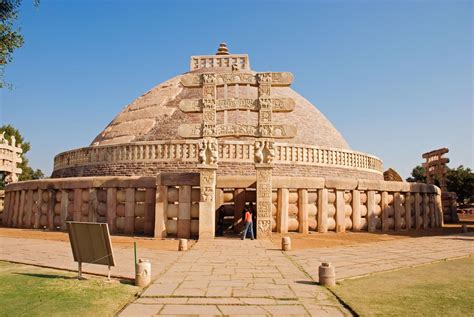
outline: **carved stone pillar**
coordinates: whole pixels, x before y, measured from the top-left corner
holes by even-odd
[[[266,238],[270,237],[271,233],[271,219],[272,197],[272,167],[270,164],[260,163],[259,164],[255,164],[257,177],[256,178],[257,188],[256,192],[257,210],[257,234],[256,232],[258,238]]]
[[[202,78],[203,85],[202,88],[203,119],[202,134],[203,138],[199,147],[199,152],[200,186],[199,219],[199,239],[207,239],[214,238],[215,234],[215,199],[216,175],[218,155],[218,146],[216,137],[216,103],[217,91],[216,87],[217,81],[215,73],[203,73]]]
[[[216,174],[217,166],[201,165],[197,165],[200,169],[200,191],[199,214],[199,239],[210,239],[214,238],[215,232],[215,196],[216,178]]]

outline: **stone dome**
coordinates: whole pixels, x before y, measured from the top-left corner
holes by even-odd
[[[191,101],[199,102],[203,96],[203,85],[182,84],[190,77],[201,81],[209,72],[220,78],[259,78],[260,74],[276,74],[272,73],[258,73],[251,70],[248,56],[244,54],[229,54],[226,46],[222,44],[215,55],[191,56],[190,72],[179,75],[158,85],[125,107],[87,147],[61,153],[55,157],[53,177],[113,175],[155,175],[161,172],[198,172],[198,159],[199,138],[191,139],[180,134],[180,127],[188,125],[204,129],[202,111],[184,111],[180,103]],[[382,179],[382,162],[376,157],[351,150],[344,138],[321,112],[307,100],[289,87],[293,76],[289,73],[284,73],[291,79],[284,85],[272,84],[270,98],[286,101],[290,101],[290,111],[279,112],[274,110],[271,116],[271,123],[289,127],[296,132],[286,139],[275,138],[275,163],[274,175],[289,176],[337,176]],[[225,127],[232,126],[258,127],[260,112],[248,105],[259,100],[259,87],[254,81],[215,85],[214,100],[236,105],[247,102],[246,107],[239,106],[231,111],[221,110],[215,112],[215,124]],[[255,175],[254,158],[256,135],[241,136],[237,133],[218,138],[218,175]]]
[[[186,88],[181,85],[182,74],[171,79],[154,87],[125,107],[92,142],[91,146],[116,144],[133,142],[182,139],[177,132],[179,126],[184,123],[199,123],[201,119],[201,114],[195,114],[183,113],[177,106],[182,99],[199,98],[201,93],[201,88]],[[274,87],[271,92],[277,97],[290,97],[296,102],[294,111],[287,113],[274,113],[274,121],[281,123],[293,124],[298,127],[297,133],[294,138],[287,140],[287,143],[302,144],[350,150],[347,142],[331,123],[318,109],[302,96],[289,87]],[[257,98],[257,87],[239,87],[239,97]],[[240,113],[238,117],[235,112],[228,112],[228,123],[245,121],[247,118],[245,113]],[[217,98],[224,98],[224,93],[223,89],[218,89]],[[222,68],[205,69],[217,73],[224,72]],[[236,90],[229,87],[228,95],[234,94]],[[252,115],[249,121],[256,122],[256,115]],[[203,72],[202,68],[191,73]]]

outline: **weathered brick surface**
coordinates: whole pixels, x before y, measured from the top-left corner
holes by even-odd
[[[182,99],[193,99],[202,98],[202,88],[184,88],[180,82],[182,75],[177,76],[158,85],[131,103],[93,140],[92,144],[102,145],[144,141],[163,140],[172,140],[179,139],[177,132],[178,127],[184,123],[202,123],[202,115],[197,113],[183,113],[177,106]],[[273,113],[273,119],[275,123],[294,124],[298,126],[298,132],[295,138],[288,140],[289,143],[304,144],[344,149],[350,148],[342,136],[326,117],[313,105],[307,100],[289,87],[272,87],[272,94],[276,97],[289,97],[294,99],[296,103],[295,110],[289,113]],[[240,86],[237,94],[236,87],[228,87],[227,98],[258,98],[257,87],[245,86]],[[257,123],[257,114],[253,113],[249,116],[245,113],[228,112],[228,123]],[[225,94],[223,86],[217,88],[217,98],[224,98]],[[223,113],[218,113],[217,123],[223,123]],[[228,70],[215,68],[211,70],[218,73]],[[202,72],[201,69],[193,72]]]
[[[71,168],[60,169],[53,172],[52,178],[88,176],[155,176],[163,172],[174,172],[178,173],[195,172],[200,172],[195,163],[189,162],[165,162],[149,163],[136,162],[132,163],[116,163],[80,166]],[[294,176],[317,177],[334,177],[359,178],[377,180],[383,180],[383,175],[359,170],[343,168],[315,166],[289,165],[274,165],[273,175],[278,176]],[[219,163],[218,175],[255,175],[255,169],[254,164],[248,163]]]

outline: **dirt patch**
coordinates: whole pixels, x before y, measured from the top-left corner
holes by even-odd
[[[167,250],[174,251],[178,250],[178,246],[179,242],[178,239],[157,239],[149,237],[131,236],[118,236],[115,235],[111,236],[113,247],[129,248],[133,248],[133,242],[137,242],[137,248],[143,248],[159,250]],[[69,238],[66,232],[27,229],[11,228],[0,227],[0,237],[9,237],[18,238],[35,239],[61,241],[69,241]],[[192,246],[197,241],[193,240],[188,240],[188,247]]]
[[[273,233],[271,237],[272,243],[279,248],[281,248],[281,239],[283,236],[287,236],[291,237],[292,250],[333,247],[353,245],[364,243],[369,243],[402,239],[419,238],[417,237],[447,235],[452,234],[461,233],[461,224],[448,224],[441,228],[426,229],[414,231],[416,230],[400,232],[377,233],[359,232],[355,232],[337,233],[333,232],[323,233],[311,233],[306,235],[297,233],[291,233],[285,234]],[[470,231],[474,230],[474,223],[470,223],[468,227]]]

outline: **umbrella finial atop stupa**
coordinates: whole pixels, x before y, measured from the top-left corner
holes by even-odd
[[[224,41],[222,44],[221,42],[217,51],[216,55],[229,55],[229,51],[228,50],[227,45]]]

